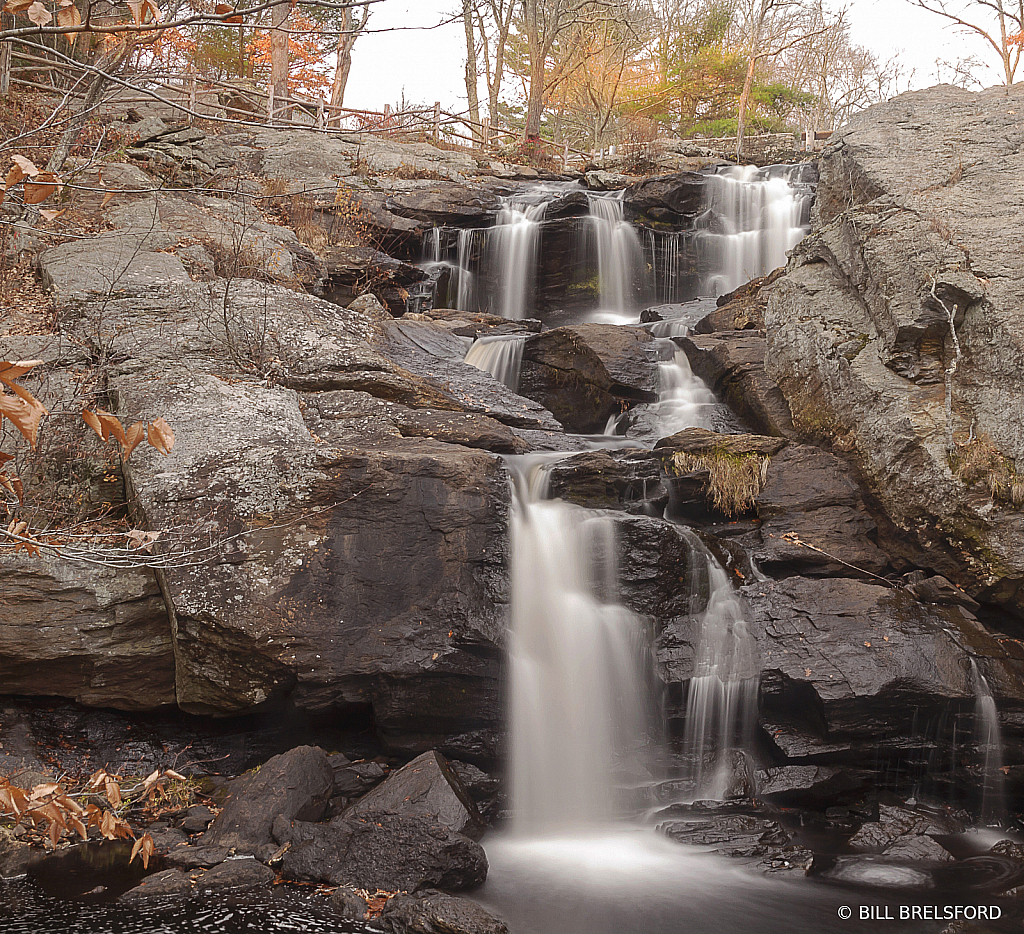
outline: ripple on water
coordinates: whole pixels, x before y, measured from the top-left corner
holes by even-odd
[[[115,903],[91,904],[49,897],[27,879],[0,880],[0,933],[5,934],[208,934],[272,934],[276,932],[307,932],[311,934],[361,934],[380,930],[369,925],[342,920],[336,916],[326,895],[302,893],[282,887],[267,891],[214,896],[198,896],[188,900],[158,899],[147,905],[128,906]]]

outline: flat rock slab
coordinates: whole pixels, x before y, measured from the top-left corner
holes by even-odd
[[[443,932],[447,934],[508,934],[508,926],[470,899],[439,892],[429,892],[421,896],[405,895],[394,896],[387,901],[378,922],[386,934],[416,934],[420,932]]]
[[[172,246],[177,239],[168,235],[144,236],[106,236],[88,240],[74,241],[51,248],[39,256],[40,269],[44,284],[53,291],[59,308],[66,308],[85,301],[94,301],[109,297],[124,297],[191,283],[191,279],[180,260],[171,253],[153,251],[157,246]]]
[[[119,897],[118,901],[128,904],[136,904],[160,897],[177,897],[190,895],[193,890],[192,882],[188,875],[178,869],[167,869],[149,876],[141,883]]]
[[[196,889],[203,892],[258,888],[269,885],[274,882],[276,875],[273,869],[254,859],[230,859],[203,873],[196,883]]]

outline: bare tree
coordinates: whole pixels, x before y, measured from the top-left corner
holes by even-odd
[[[1024,29],[1024,0],[920,0],[908,0],[912,5],[946,19],[949,24],[981,37],[989,44],[999,57],[1003,70],[1004,84],[1011,85],[1023,50],[1019,36]]]
[[[821,10],[808,4],[803,0],[746,0],[741,6],[743,41],[747,63],[746,75],[738,106],[736,158],[742,159],[747,112],[756,71],[761,62],[774,59],[786,51],[824,33],[845,19],[845,11],[837,13],[832,23],[823,23],[814,15]]]
[[[342,21],[337,44],[337,61],[332,86],[330,104],[338,108],[343,105],[345,91],[352,63],[352,50],[357,39],[366,29],[370,14],[369,3],[364,3],[361,9],[361,14],[358,18],[354,16],[352,8],[348,7],[342,10]]]
[[[465,82],[472,137],[478,142],[482,137],[480,131],[480,115],[477,84],[478,78],[478,71],[476,51],[475,21],[475,5],[472,0],[463,0],[462,14],[467,51],[467,56],[465,66]]]

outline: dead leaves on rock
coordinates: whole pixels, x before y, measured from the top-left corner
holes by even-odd
[[[144,437],[150,446],[166,456],[170,454],[175,442],[173,430],[163,418],[159,417],[147,424],[141,421],[134,422],[126,431],[119,419],[111,413],[99,409],[92,411],[84,408],[81,414],[84,421],[106,443],[112,435],[121,444],[124,458],[128,458]]]
[[[56,173],[40,169],[27,157],[17,154],[10,157],[13,164],[6,175],[3,189],[0,193],[0,203],[4,200],[8,191],[19,184],[23,184],[23,199],[26,204],[35,205],[44,201],[51,195],[59,191],[63,185],[61,177]],[[32,6],[42,6],[37,2]]]

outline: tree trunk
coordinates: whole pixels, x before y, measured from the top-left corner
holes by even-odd
[[[749,60],[746,77],[739,101],[738,110],[736,154],[737,161],[742,160],[742,151],[746,120],[746,113],[752,88],[756,65],[757,57],[752,55]]]
[[[530,67],[530,84],[524,138],[528,140],[539,138],[543,113],[544,95],[544,63],[542,59],[537,65],[531,60]]]
[[[274,109],[273,117],[287,118],[289,111],[288,98],[288,77],[289,71],[288,34],[283,28],[287,22],[290,11],[290,3],[282,2],[273,7],[272,12],[270,40],[271,74],[270,82],[273,89]]]
[[[342,28],[338,38],[337,49],[337,61],[335,73],[332,85],[330,104],[335,107],[342,107],[349,74],[351,67],[351,53],[355,38],[353,31],[353,21],[351,8],[346,8],[342,13]]]
[[[463,0],[463,15],[467,52],[465,71],[465,77],[471,132],[475,145],[479,145],[481,139],[480,116],[477,84],[478,74],[473,17],[473,0]]]
[[[95,73],[83,99],[81,107],[67,125],[45,167],[46,171],[59,173],[93,108],[100,100],[109,80],[108,75],[116,74],[129,56],[133,45],[126,41],[110,60],[105,60],[101,52],[96,53],[94,62],[101,72]]]

